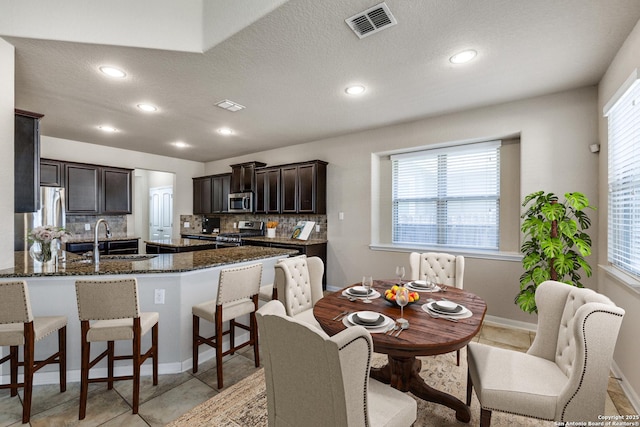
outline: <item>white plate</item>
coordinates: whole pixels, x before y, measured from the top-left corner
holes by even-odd
[[[426,305],[428,309],[435,313],[442,315],[450,316],[455,317],[462,316],[468,313],[471,313],[467,308],[461,305],[457,305],[462,309],[458,312],[449,312],[441,310],[436,307],[434,307],[435,301],[431,302],[428,302]]]
[[[351,294],[349,291],[350,288],[343,291],[341,295],[352,298],[365,299],[367,295],[361,294],[362,295]],[[369,294],[369,299],[374,299],[378,298],[382,295],[381,294],[375,290],[372,289],[372,291],[370,295]]]
[[[442,301],[437,301],[433,303],[434,309],[436,309],[447,312],[458,312],[458,307],[462,307],[460,305],[454,302],[446,300],[440,300]]]
[[[371,333],[380,333],[385,331],[390,324],[394,322],[394,320],[383,314],[379,314],[385,319],[380,325],[374,326],[363,325],[353,322],[353,317],[355,313],[345,316],[342,320],[344,325],[348,327],[355,326],[361,326],[367,329]]]
[[[354,286],[346,290],[352,295],[357,296],[366,296],[367,292],[366,288],[363,286]],[[369,289],[369,294],[373,293],[373,289]]]
[[[461,305],[462,311],[458,313],[449,313],[440,311],[436,309],[432,308],[433,302],[428,302],[430,303],[423,304],[421,307],[423,311],[433,313],[438,316],[447,318],[458,319],[463,319],[468,318],[473,316],[473,313],[465,307]]]
[[[412,291],[421,292],[429,292],[429,293],[442,291],[441,290],[441,288],[437,285],[431,288],[424,288],[412,286],[412,283],[408,283],[404,286],[408,289]]]
[[[371,311],[361,311],[356,313],[355,313],[360,321],[364,323],[375,323],[380,317],[380,313],[375,312]]]

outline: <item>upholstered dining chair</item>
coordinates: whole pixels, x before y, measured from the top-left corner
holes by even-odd
[[[253,345],[255,366],[259,367],[260,363],[257,328],[255,317],[255,312],[258,308],[258,296],[260,288],[262,273],[262,263],[225,269],[220,271],[217,296],[215,300],[206,301],[192,307],[193,331],[193,342],[192,346],[193,356],[193,374],[198,371],[199,346],[205,344],[215,349],[216,356],[217,384],[219,389],[223,388],[223,356],[234,353],[245,346]],[[209,337],[200,336],[200,318],[214,324],[214,334]],[[248,331],[250,335],[248,340],[238,345],[235,344],[235,327]],[[244,315],[249,315],[249,324],[245,325],[237,321],[237,318]],[[229,349],[223,352],[223,339],[224,335],[229,335]],[[229,328],[224,332],[223,322],[229,322]]]
[[[317,301],[323,297],[323,290],[322,283],[324,272],[324,264],[321,258],[302,255],[280,260],[275,266],[275,283],[277,299],[283,303],[287,315],[311,324],[320,329],[321,327],[313,315],[313,308]]]
[[[304,426],[308,427],[343,426],[357,427],[362,426],[409,426],[417,419],[417,401],[408,395],[369,377],[373,347],[371,336],[367,330],[359,326],[348,328],[332,337],[303,321],[287,316],[283,304],[277,300],[269,302],[258,310],[257,317],[263,350],[269,426]]]
[[[19,386],[24,388],[22,423],[29,423],[31,410],[33,378],[35,372],[44,366],[50,364],[59,364],[59,372],[60,392],[66,392],[66,334],[67,316],[61,316],[33,317],[27,285],[25,281],[0,282],[0,346],[10,346],[9,354],[0,360],[0,365],[8,361],[10,362],[10,383],[0,385],[0,389],[10,388],[12,397],[17,396]],[[35,343],[56,330],[58,334],[58,351],[43,361],[36,361],[34,355]],[[23,383],[18,382],[18,366],[23,366]],[[23,362],[19,362],[19,346],[23,346]]]
[[[76,280],[76,291],[78,311],[81,327],[81,382],[79,419],[85,419],[89,383],[98,382],[107,382],[108,389],[112,389],[114,381],[133,380],[132,414],[137,414],[139,406],[140,372],[141,366],[148,358],[152,358],[153,385],[158,385],[158,332],[159,312],[140,312],[137,280],[133,278],[111,280]],[[122,376],[114,376],[114,360],[132,360],[132,375]],[[107,356],[107,377],[90,378],[90,369]],[[116,356],[114,342],[120,340],[132,340],[132,354]],[[91,345],[95,342],[107,342],[107,349],[91,361]],[[141,345],[142,337],[151,330],[151,347],[141,355]]]
[[[425,280],[429,277],[435,278],[438,283],[461,289],[463,288],[464,272],[464,257],[452,255],[453,254],[432,252],[422,253],[412,252],[410,255],[410,280]],[[460,366],[460,350],[456,350],[456,360],[457,366]]]
[[[490,427],[491,411],[498,411],[558,422],[598,420],[598,415],[603,415],[610,367],[619,330],[625,311],[612,303],[607,297],[588,289],[578,288],[555,281],[546,281],[538,286],[535,297],[538,310],[538,324],[536,336],[529,350],[525,353],[493,347],[473,342],[468,345],[468,365],[467,406],[471,401],[472,389],[475,389],[481,408],[481,427]]]

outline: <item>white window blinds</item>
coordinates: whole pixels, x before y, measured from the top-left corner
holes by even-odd
[[[500,163],[500,141],[487,142],[401,154],[392,156],[393,244],[438,245],[497,250],[499,246]]]
[[[611,264],[634,275],[640,275],[640,80],[634,77],[626,89],[606,112],[608,120],[608,259]]]

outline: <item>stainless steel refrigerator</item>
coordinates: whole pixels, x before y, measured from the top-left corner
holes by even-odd
[[[41,207],[39,211],[31,213],[15,213],[14,236],[14,250],[19,251],[28,250],[30,246],[27,237],[29,232],[34,228],[38,226],[50,225],[65,228],[65,199],[64,188],[54,187],[40,187]]]

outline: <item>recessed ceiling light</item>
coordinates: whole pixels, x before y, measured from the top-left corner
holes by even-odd
[[[345,89],[345,92],[350,95],[357,95],[361,94],[365,92],[365,87],[361,85],[352,85],[354,86],[350,86]]]
[[[222,134],[223,135],[231,135],[234,133],[232,129],[224,127],[219,129],[218,128],[218,133]]]
[[[125,72],[117,68],[109,66],[102,66],[99,68],[101,72],[110,77],[119,78],[123,78],[127,75],[126,74]]]
[[[146,112],[153,112],[157,111],[157,107],[154,106],[150,104],[146,104],[142,103],[137,105],[138,108]]]
[[[450,62],[454,64],[460,64],[468,62],[475,58],[477,54],[477,51],[470,49],[471,50],[466,50],[458,53],[450,57]]]
[[[102,125],[97,127],[104,132],[111,132],[109,133],[117,132],[117,129],[111,126],[106,125]]]
[[[189,145],[181,141],[176,141],[178,142],[174,142],[173,145],[179,148],[185,148]]]

